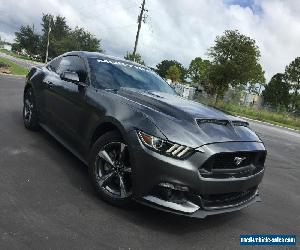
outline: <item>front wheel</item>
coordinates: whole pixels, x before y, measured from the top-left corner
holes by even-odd
[[[92,149],[89,162],[89,172],[93,183],[101,198],[106,201],[114,205],[121,206],[125,206],[130,204],[132,200],[132,189],[131,168],[129,158],[128,147],[118,132],[112,131],[101,136],[95,143]]]
[[[24,95],[23,112],[23,116],[24,126],[28,129],[36,131],[39,127],[38,119],[38,115],[35,101],[33,92],[31,88],[28,88],[25,93]]]

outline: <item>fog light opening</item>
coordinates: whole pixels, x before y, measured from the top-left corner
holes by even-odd
[[[187,193],[189,190],[189,188],[185,186],[180,185],[171,183],[170,183],[165,182],[161,183],[157,186],[156,191],[154,195],[166,201],[173,202],[179,204],[185,203],[187,200]]]
[[[201,207],[190,200],[191,193],[190,195],[191,190],[186,186],[178,184],[166,182],[162,182],[155,186],[152,191],[148,196],[143,196],[144,199],[150,202],[166,208],[185,213],[193,213]]]
[[[188,192],[189,190],[189,188],[188,187],[176,184],[169,183],[165,182],[161,183],[158,185],[161,187],[169,188],[170,189],[184,192]]]

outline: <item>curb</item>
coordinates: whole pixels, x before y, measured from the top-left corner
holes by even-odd
[[[270,123],[268,122],[258,120],[246,117],[241,116],[237,116],[239,117],[243,119],[244,119],[256,122],[261,123],[272,126],[282,128],[293,131],[299,133],[300,131],[300,130],[295,129],[279,125]]]
[[[25,75],[14,75],[10,74],[0,73],[0,76],[4,76],[13,77],[20,77],[24,78],[27,76]]]

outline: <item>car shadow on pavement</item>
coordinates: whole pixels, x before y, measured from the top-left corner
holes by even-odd
[[[128,221],[135,224],[140,227],[150,228],[151,230],[167,232],[176,235],[182,235],[186,233],[211,229],[227,223],[240,217],[242,212],[238,211],[233,213],[220,215],[209,216],[203,219],[193,218],[182,216],[172,214],[158,210],[136,203],[131,208],[123,208],[115,207],[106,203],[99,198],[89,179],[88,170],[86,166],[70,152],[45,131],[41,129],[38,134],[47,146],[46,148],[52,150],[52,155],[57,158],[52,159],[65,173],[69,180],[68,180],[71,185],[82,192],[95,206],[99,206],[99,214],[103,208],[107,211],[107,210],[117,218],[122,221]]]
[[[180,235],[187,234],[191,232],[200,232],[203,230],[208,230],[212,228],[218,227],[229,222],[242,215],[240,211],[238,211],[233,213],[220,215],[209,216],[203,219],[195,218],[173,214],[158,210],[138,204],[130,210],[122,211],[118,211],[119,216],[121,216],[130,220],[137,225],[149,228],[156,231],[161,231],[172,234],[176,235]]]

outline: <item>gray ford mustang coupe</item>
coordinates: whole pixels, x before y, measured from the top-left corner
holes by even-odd
[[[69,52],[54,59],[43,67],[33,67],[27,75],[24,93],[24,102],[23,115],[25,127],[31,130],[37,130],[40,126],[53,136],[88,166],[91,179],[97,191],[102,199],[114,205],[125,206],[134,200],[159,209],[182,215],[203,218],[209,215],[234,211],[260,200],[258,190],[259,185],[263,177],[266,152],[263,142],[249,127],[247,122],[204,105],[179,97],[169,85],[154,72],[144,66],[132,62],[93,52]]]

